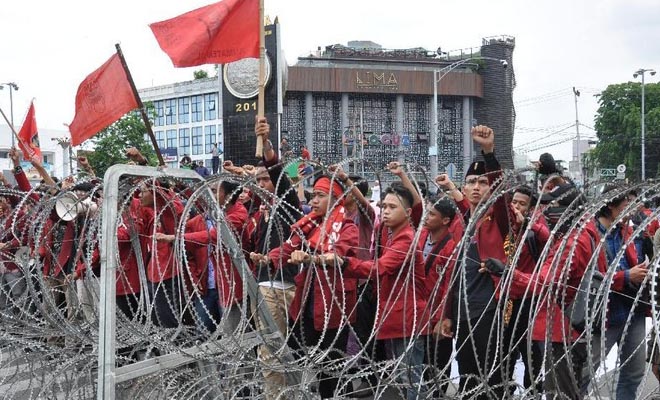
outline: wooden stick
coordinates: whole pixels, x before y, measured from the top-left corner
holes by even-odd
[[[260,31],[259,36],[260,46],[259,69],[258,103],[257,115],[258,119],[263,117],[265,113],[265,106],[264,102],[265,92],[265,38],[264,15],[264,0],[259,0],[259,27]],[[259,158],[263,157],[263,136],[257,136],[255,157]]]
[[[146,127],[153,146],[159,161],[159,166],[165,166],[165,163],[159,148],[143,103],[142,103],[128,67],[119,44],[117,42],[116,47],[117,53],[121,61],[123,67],[125,71],[134,96],[138,105],[142,118]]]
[[[7,124],[10,128],[17,142],[20,143],[20,138],[19,140],[18,135],[14,127],[10,122],[5,114],[0,107],[0,112],[5,120]],[[34,151],[32,155],[28,155],[28,157],[32,157],[33,154],[34,156]]]

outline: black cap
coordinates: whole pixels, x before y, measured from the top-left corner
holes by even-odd
[[[541,195],[540,204],[549,204],[555,201],[560,205],[564,206],[568,206],[581,194],[574,184],[570,183],[564,183],[554,188],[551,192],[545,193]]]
[[[471,163],[465,175],[466,177],[472,175],[478,175],[478,176],[486,174],[485,162],[481,161],[476,161],[472,163]]]
[[[540,166],[539,167],[539,174],[543,175],[560,174],[561,172],[558,168],[553,156],[549,153],[542,153],[539,159]]]

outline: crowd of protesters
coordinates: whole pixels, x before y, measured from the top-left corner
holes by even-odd
[[[641,198],[651,197],[644,187],[608,185],[593,202],[562,173],[548,153],[535,164],[538,180],[524,184],[502,170],[494,152],[495,132],[485,126],[474,127],[471,134],[482,155],[468,167],[462,182],[454,182],[445,174],[432,178],[438,193],[429,193],[428,184],[411,180],[400,162],[390,162],[386,168],[395,178],[376,203],[369,200],[370,183],[362,176],[349,174],[338,164],[323,168],[311,162],[307,148],[302,178],[290,179],[271,141],[268,121],[259,118],[254,131],[264,142],[263,159],[255,166],[236,166],[226,160],[219,175],[219,152],[214,147],[212,175],[204,166],[191,166],[205,179],[212,198],[200,196],[199,185],[168,179],[124,178],[118,198],[117,249],[116,305],[126,320],[162,328],[163,338],[177,343],[276,329],[293,358],[292,362],[265,342],[251,351],[265,382],[259,390],[266,399],[289,398],[288,363],[315,367],[320,398],[377,396],[380,385],[398,386],[406,399],[441,398],[503,399],[516,394],[524,398],[579,399],[596,389],[596,371],[614,345],[618,345],[617,380],[612,387],[618,399],[635,399],[647,370],[658,371],[654,339],[649,343],[649,365],[647,361],[647,320],[655,303],[650,291],[658,217]],[[81,175],[56,182],[36,158],[29,160],[42,177],[42,183],[34,189],[20,167],[20,154],[10,150],[16,187],[2,177],[5,186],[0,193],[0,237],[2,318],[46,317],[47,310],[59,310],[54,321],[97,324],[98,279],[101,269],[100,213],[104,195],[100,181],[85,158],[80,158]],[[142,353],[133,342],[117,346],[119,358],[128,363],[163,352],[162,346]],[[50,346],[66,346],[67,335],[54,333],[44,339]],[[126,153],[131,163],[146,165],[147,161],[134,147]],[[459,387],[450,389],[452,361],[458,365]],[[515,382],[514,366],[522,359],[523,382]],[[256,281],[256,299],[248,295],[247,279]],[[290,146],[282,141],[280,153],[289,158]],[[259,309],[265,309],[273,319],[263,319]],[[236,263],[237,249],[247,263]]]

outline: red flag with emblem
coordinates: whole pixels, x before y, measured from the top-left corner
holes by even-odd
[[[259,0],[225,0],[189,12],[168,20],[154,23],[150,27],[163,51],[170,57],[175,67],[187,67],[205,64],[222,64],[250,57],[259,58]]]
[[[76,110],[74,119],[69,126],[72,146],[77,146],[114,122],[128,112],[137,108],[138,104],[134,95],[125,70],[122,65],[119,55],[115,54],[99,68],[90,74],[79,86],[76,97]]]
[[[34,105],[32,101],[24,122],[17,136],[19,149],[23,152],[25,158],[29,159],[36,155],[41,161],[42,157],[40,147]]]

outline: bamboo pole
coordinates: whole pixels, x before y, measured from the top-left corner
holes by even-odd
[[[259,36],[259,45],[260,49],[259,64],[259,75],[258,98],[258,104],[257,115],[258,119],[264,117],[265,113],[265,106],[264,102],[265,92],[265,38],[264,15],[264,0],[259,0],[259,27],[260,31]],[[258,158],[263,158],[263,136],[257,136],[255,156]]]
[[[130,85],[134,96],[137,103],[144,123],[147,129],[148,134],[150,138],[158,159],[160,166],[165,166],[165,163],[159,148],[157,142],[144,106],[140,98],[124,57],[120,45],[117,43],[115,46]]]

